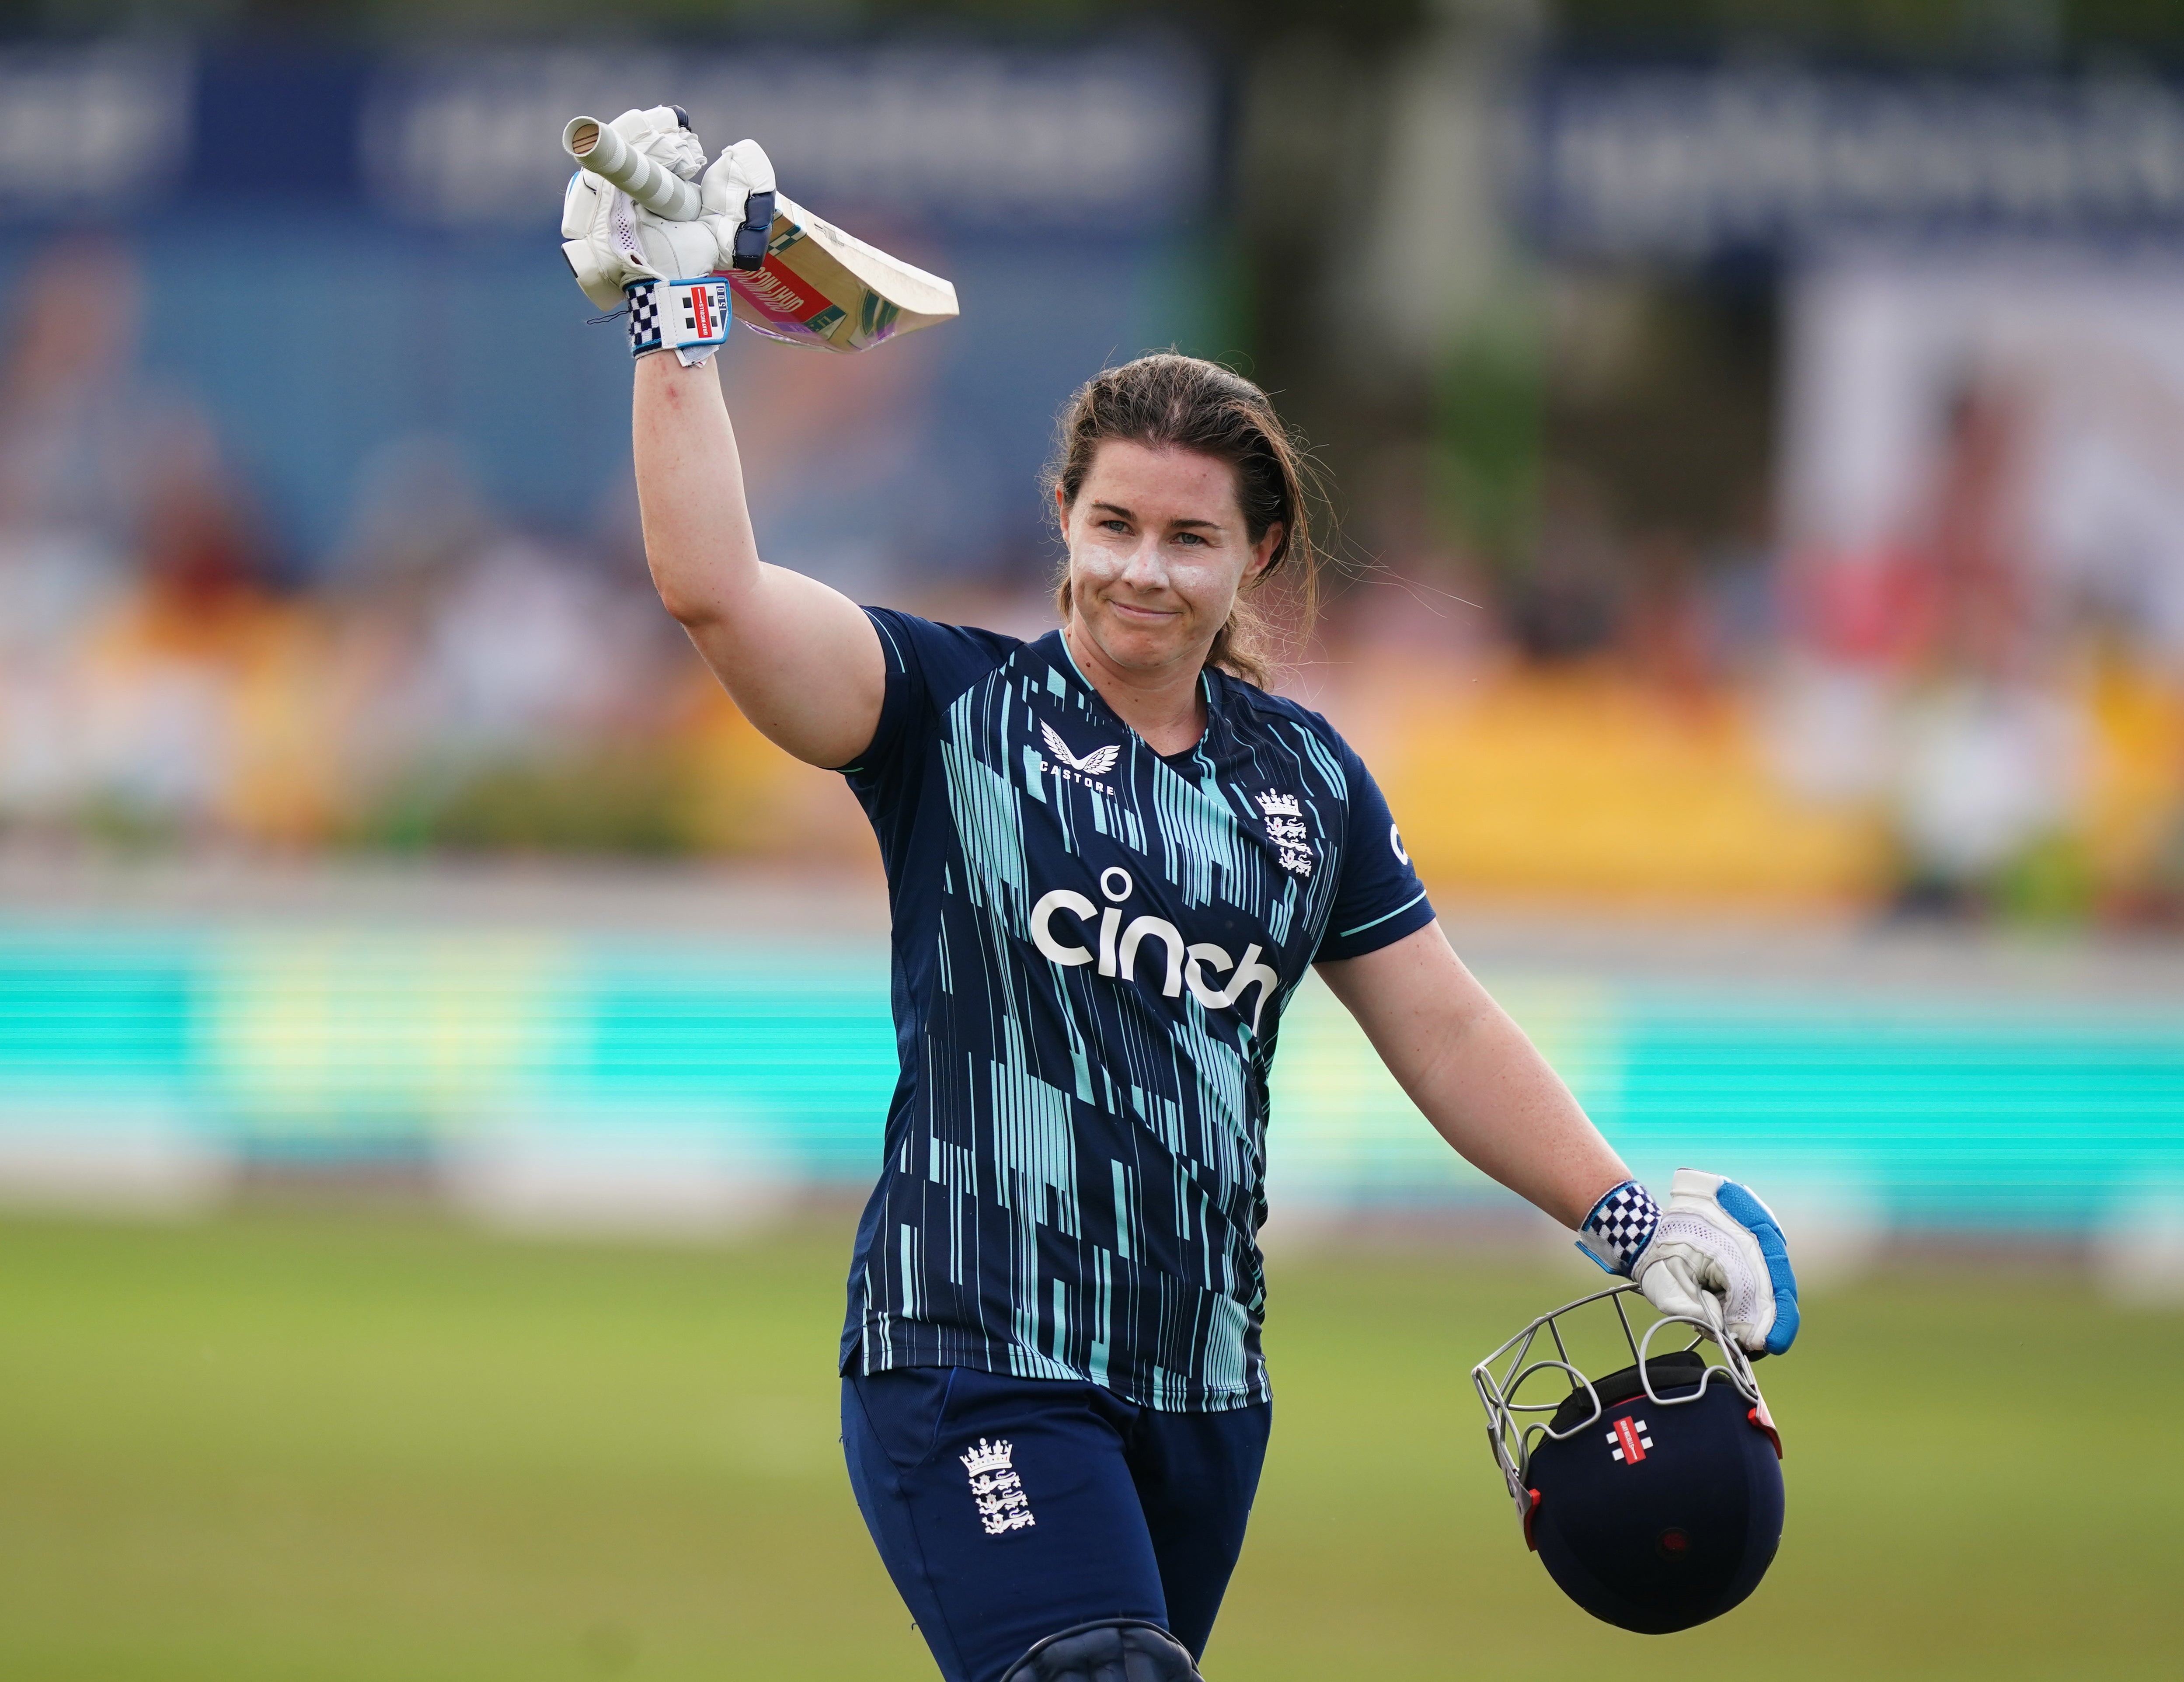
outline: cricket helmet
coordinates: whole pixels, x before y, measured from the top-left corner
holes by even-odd
[[[1595,1617],[1641,1634],[1685,1629],[1732,1609],[1756,1589],[1778,1549],[1785,1512],[1780,1442],[1745,1353],[1702,1322],[1664,1317],[1638,1336],[1631,1328],[1624,1299],[1637,1288],[1626,1283],[1578,1300],[1536,1319],[1475,1367],[1473,1378],[1488,1414],[1490,1442],[1516,1507],[1525,1539],[1563,1591]],[[1603,1313],[1611,1307],[1633,1362],[1594,1379],[1573,1364],[1561,1322],[1580,1311]],[[1721,1360],[1710,1365],[1700,1343],[1712,1342]],[[1671,1347],[1652,1354],[1656,1339]]]

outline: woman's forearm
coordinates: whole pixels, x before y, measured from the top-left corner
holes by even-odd
[[[647,558],[655,585],[668,611],[688,627],[722,616],[758,581],[760,561],[745,497],[740,459],[714,361],[686,369],[673,354],[656,354],[638,359],[634,370],[632,450]]]
[[[1448,1143],[1474,1166],[1573,1228],[1578,1226],[1604,1194],[1630,1177],[1627,1167],[1597,1131],[1568,1089],[1517,1024],[1491,999],[1406,1086],[1413,1101]]]
[[[878,636],[862,609],[818,581],[760,561],[733,432],[714,362],[685,369],[671,353],[638,359],[633,396],[632,449],[648,562],[660,599],[758,731],[798,758],[822,766],[844,766],[871,743],[879,717],[886,680]]]
[[[1630,1177],[1627,1167],[1594,1127],[1570,1091],[1524,1033],[1462,965],[1436,923],[1366,957],[1322,965],[1322,975],[1357,1017],[1396,1080],[1434,1127],[1468,1161],[1569,1227],[1577,1227],[1605,1193]]]

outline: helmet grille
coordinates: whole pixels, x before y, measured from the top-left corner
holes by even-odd
[[[1656,1395],[1663,1394],[1671,1388],[1685,1388],[1699,1383],[1706,1369],[1706,1360],[1697,1351],[1681,1351],[1650,1358],[1646,1364]],[[1593,1381],[1602,1412],[1624,1401],[1646,1393],[1646,1387],[1635,1364]],[[1588,1421],[1593,1412],[1592,1397],[1582,1387],[1574,1388],[1552,1416],[1550,1429],[1559,1437]]]

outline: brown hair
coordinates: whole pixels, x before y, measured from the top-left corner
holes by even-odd
[[[1264,688],[1271,675],[1263,615],[1243,592],[1254,592],[1285,564],[1295,578],[1302,620],[1307,629],[1316,605],[1319,554],[1312,539],[1307,498],[1317,487],[1305,448],[1278,417],[1267,394],[1253,382],[1219,365],[1171,351],[1152,354],[1101,372],[1077,392],[1060,418],[1056,453],[1044,478],[1048,497],[1059,488],[1065,508],[1074,506],[1102,443],[1127,440],[1152,448],[1182,448],[1225,461],[1234,469],[1248,538],[1255,544],[1277,523],[1283,530],[1266,568],[1245,582],[1228,618],[1214,637],[1203,663]],[[1072,593],[1066,555],[1056,600],[1066,622],[1071,611]]]

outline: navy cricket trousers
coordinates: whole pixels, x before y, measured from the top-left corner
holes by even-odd
[[[966,1367],[906,1368],[843,1379],[843,1439],[852,1489],[882,1557],[948,1682],[996,1682],[1039,1640],[1073,1625],[1108,1618],[1143,1618],[1165,1626],[1196,1656],[1202,1654],[1242,1543],[1268,1439],[1271,1404],[1220,1412],[1166,1412],[1135,1406],[1090,1383],[1017,1378]]]

